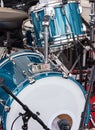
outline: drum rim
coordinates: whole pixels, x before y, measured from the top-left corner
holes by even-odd
[[[55,2],[49,2],[49,4],[43,3],[39,4],[41,3],[38,3],[35,5],[29,8],[28,13],[29,11],[29,15],[31,12],[37,12],[43,10],[44,10],[45,7],[58,7],[63,6],[62,2],[58,2],[54,1]],[[70,0],[66,3],[68,4],[73,3],[80,3],[78,1],[74,0]]]
[[[23,51],[17,52],[13,54],[12,54],[1,62],[0,64],[0,68],[12,58],[15,58],[21,56],[29,54],[27,55],[33,55],[38,56],[43,59],[43,55],[41,53],[31,52],[30,50],[28,51]]]
[[[42,3],[44,4],[40,4],[38,3],[37,5],[30,7],[29,12],[30,15],[32,11],[33,12],[35,13],[43,10],[45,9],[43,8],[47,8],[46,7],[48,8],[49,7],[55,7],[53,8],[57,7],[61,7],[62,3],[58,2],[57,3],[55,2],[53,3],[50,4],[50,2],[48,6],[46,5],[48,4]]]

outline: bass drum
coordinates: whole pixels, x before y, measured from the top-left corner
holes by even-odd
[[[71,77],[65,78],[63,74],[59,72],[49,71],[41,72],[33,74],[33,73],[29,71],[29,67],[28,67],[30,63],[35,63],[39,64],[43,62],[43,58],[37,54],[36,53],[28,52],[19,52],[21,53],[14,54],[0,63],[0,77],[3,77],[5,80],[5,84],[15,95],[22,102],[28,106],[33,113],[39,113],[39,118],[52,130],[60,130],[59,128],[59,124],[62,120],[64,125],[64,123],[67,124],[71,127],[71,130],[77,130],[79,127],[80,122],[81,118],[81,114],[83,111],[85,103],[85,94],[86,94],[82,86],[72,78]],[[4,130],[22,130],[23,123],[22,118],[22,116],[19,116],[19,113],[25,113],[25,112],[19,104],[0,88],[0,94],[3,100],[5,100],[7,105],[11,108],[9,112],[5,112],[5,110],[1,108],[0,110],[2,110],[1,112]],[[30,118],[28,122],[28,130],[43,130],[42,126],[36,121],[34,119]],[[27,73],[35,82],[31,83],[29,81],[27,77],[23,73],[23,71]],[[89,119],[89,115],[90,111],[89,112],[89,107],[88,105],[86,121],[85,123],[87,124]]]

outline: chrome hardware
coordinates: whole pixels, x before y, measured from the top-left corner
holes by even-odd
[[[8,59],[9,58],[10,61],[15,65],[16,64],[13,58],[13,57],[8,54],[6,55]]]
[[[0,99],[0,104],[4,107],[4,111],[7,112],[11,111],[10,110],[10,107],[6,105],[5,106],[5,101],[2,99]]]
[[[58,58],[57,56],[52,53],[52,54],[49,55],[49,57],[51,60],[52,61],[56,62],[54,63],[56,67],[60,70],[61,68],[61,70],[64,75],[64,77],[68,77],[69,71],[65,66]]]
[[[30,84],[34,83],[35,81],[32,77],[28,75],[26,71],[23,71],[23,73],[27,78],[29,80]]]
[[[50,6],[47,7],[43,10],[45,11],[45,15],[51,16],[49,17],[52,19],[54,19],[55,15],[55,11],[53,7],[48,7]]]

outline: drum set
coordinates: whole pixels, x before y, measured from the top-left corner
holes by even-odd
[[[0,62],[0,112],[2,129],[5,130],[44,130],[42,129],[49,130],[84,130],[88,125],[90,118],[90,105],[89,100],[92,84],[90,85],[88,94],[82,84],[76,80],[71,72],[80,60],[81,57],[78,58],[70,70],[62,63],[58,57],[61,51],[75,47],[83,42],[87,38],[87,34],[84,30],[79,7],[79,1],[73,0],[75,1],[67,0],[55,0],[51,1],[47,0],[47,1],[40,0],[36,5],[32,6],[29,10],[29,19],[23,22],[22,31],[24,36],[24,50],[2,56]]]

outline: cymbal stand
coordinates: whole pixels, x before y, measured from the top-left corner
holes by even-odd
[[[91,16],[90,25],[91,31],[90,35],[90,39],[93,43],[95,40],[94,32],[95,22],[95,3],[93,1],[91,4],[91,11],[90,18]],[[94,44],[94,46],[95,46],[95,45]]]

